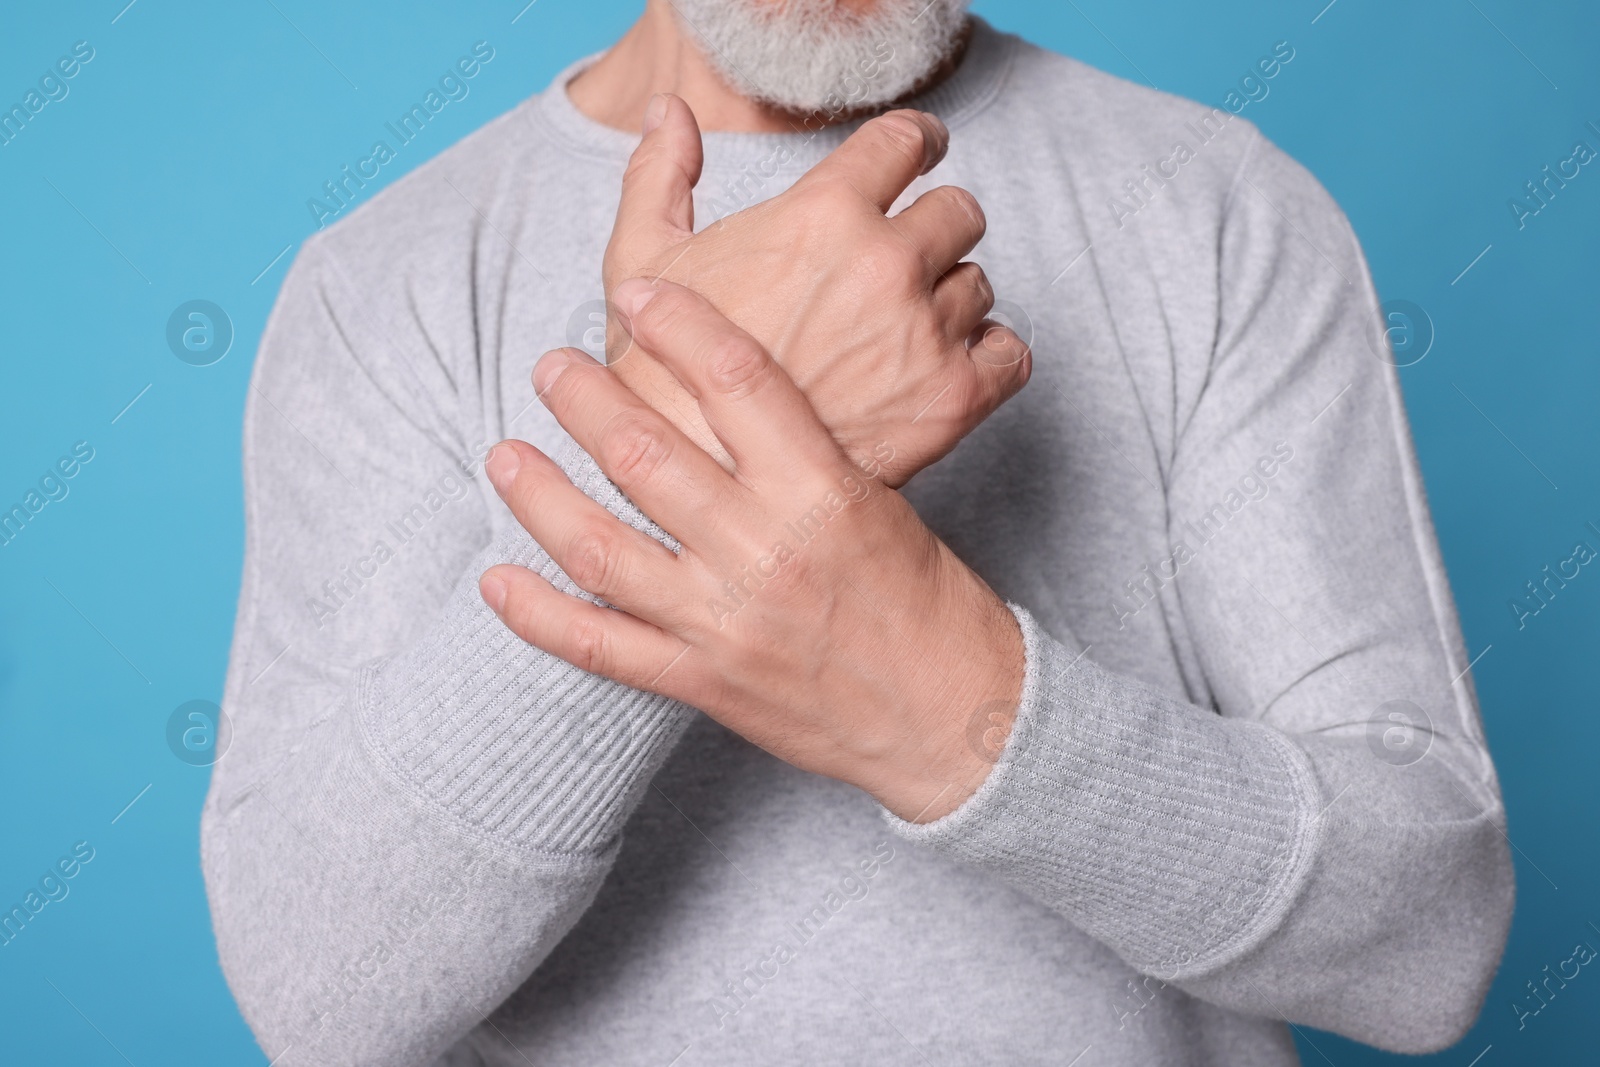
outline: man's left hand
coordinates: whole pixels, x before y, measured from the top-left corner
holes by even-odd
[[[536,393],[620,490],[682,546],[678,553],[627,525],[575,488],[556,464],[526,442],[504,441],[488,457],[489,476],[514,515],[576,584],[619,611],[563,594],[529,570],[505,564],[485,572],[479,590],[507,626],[530,644],[594,673],[681,700],[797,767],[855,784],[902,818],[928,822],[953,810],[986,778],[994,757],[968,741],[969,725],[981,707],[986,726],[1008,722],[1022,689],[1023,653],[1020,630],[1006,605],[930,531],[900,494],[864,476],[839,448],[796,385],[760,345],[689,288],[631,279],[616,290],[616,304],[636,342],[669,367],[698,402],[707,424],[735,462],[726,469],[625,387],[610,370],[572,348],[547,353],[535,370]]]

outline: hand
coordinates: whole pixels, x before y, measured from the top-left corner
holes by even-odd
[[[935,116],[902,109],[871,120],[783,194],[693,232],[692,188],[699,178],[703,149],[694,116],[682,99],[664,94],[653,100],[644,137],[630,162],[603,273],[608,296],[623,279],[639,276],[667,278],[693,288],[766,347],[804,392],[822,422],[863,471],[894,488],[943,455],[1027,381],[1032,367],[1030,351],[1010,330],[985,320],[994,296],[981,267],[961,260],[984,235],[985,218],[972,194],[948,185],[927,192],[892,219],[884,213],[913,180],[943,158],[949,133]],[[608,322],[608,363],[631,389],[725,466],[728,459],[685,390],[655,359],[633,347],[614,314]]]
[[[1016,707],[1023,673],[1022,638],[1014,617],[998,597],[927,528],[900,494],[862,476],[824,427],[795,383],[757,342],[690,289],[632,279],[616,289],[617,306],[633,336],[681,381],[733,463],[727,470],[602,366],[573,348],[548,352],[535,369],[536,390],[564,427],[629,498],[682,545],[678,554],[616,518],[573,486],[553,462],[526,442],[504,441],[487,459],[489,477],[516,517],[577,585],[620,611],[562,594],[529,570],[504,564],[484,573],[480,592],[506,625],[526,641],[585,670],[686,702],[796,767],[856,784],[904,819],[928,821],[955,809],[984,780],[992,762],[966,740],[974,708]]]

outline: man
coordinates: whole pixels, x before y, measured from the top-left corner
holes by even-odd
[[[1286,1019],[1409,1053],[1448,1046],[1473,1022],[1503,945],[1513,895],[1500,803],[1392,372],[1373,339],[1374,295],[1349,226],[1313,180],[1239,119],[1133,87],[964,19],[960,2],[767,5],[766,0],[653,1],[626,38],[306,244],[264,338],[246,434],[249,549],[226,706],[236,732],[203,817],[205,864],[223,968],[266,1053],[280,1064],[1296,1063]],[[603,276],[610,309],[609,370],[579,351]],[[1020,336],[987,321],[990,278]]]

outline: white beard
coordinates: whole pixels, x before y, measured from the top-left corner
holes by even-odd
[[[671,0],[680,22],[724,80],[749,97],[791,112],[837,113],[878,107],[903,97],[951,55],[964,28],[968,0],[880,0],[863,16],[840,7],[838,0]]]

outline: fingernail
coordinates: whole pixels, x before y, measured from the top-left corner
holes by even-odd
[[[499,578],[492,575],[486,575],[480,581],[480,592],[487,604],[498,614],[502,613],[507,594],[507,585]]]
[[[485,461],[485,469],[492,484],[502,495],[508,491],[520,467],[520,459],[515,450],[508,445],[500,444],[492,448]]]
[[[648,135],[661,124],[667,113],[668,103],[666,95],[661,93],[657,93],[652,96],[646,108],[643,121],[642,134]]]
[[[929,134],[925,139],[925,159],[921,174],[926,174],[939,164],[947,153],[949,142],[948,128],[939,117],[931,113],[923,112],[920,120],[929,128]]]
[[[565,350],[555,350],[544,355],[536,365],[533,376],[537,396],[543,401],[558,379],[573,362],[571,357]]]
[[[630,320],[637,317],[648,303],[658,295],[659,291],[656,285],[640,280],[640,284],[628,294],[628,312]]]
[[[631,334],[634,319],[648,302],[656,296],[659,290],[655,284],[644,278],[630,278],[619,284],[613,294],[613,304],[624,326]]]

